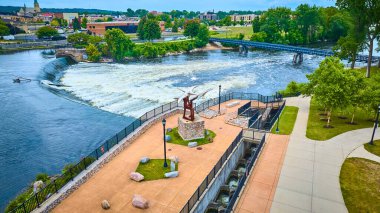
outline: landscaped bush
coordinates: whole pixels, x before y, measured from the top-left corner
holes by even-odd
[[[49,178],[47,174],[45,173],[41,173],[37,174],[37,175],[35,180],[38,181],[40,180],[44,182],[44,183],[49,180]]]
[[[304,83],[298,83],[294,81],[291,81],[287,86],[285,90],[280,90],[279,93],[285,97],[290,97],[299,96],[302,92],[303,89],[305,85]]]

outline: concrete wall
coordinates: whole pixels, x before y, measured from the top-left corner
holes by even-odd
[[[214,200],[221,186],[224,185],[231,172],[234,170],[240,158],[243,156],[246,145],[246,143],[242,141],[241,141],[227,160],[218,174],[217,174],[215,179],[210,183],[209,187],[204,193],[201,197],[200,200],[192,210],[191,212],[198,213],[204,213],[207,208],[210,202]]]

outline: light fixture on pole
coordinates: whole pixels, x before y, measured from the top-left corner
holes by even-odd
[[[376,130],[378,126],[379,120],[380,108],[380,104],[378,107],[377,114],[374,126],[373,132],[370,143],[372,145],[374,145],[373,142]]]
[[[166,128],[165,130],[166,121],[164,118],[162,121],[163,127],[163,131],[164,147],[164,167],[166,168],[168,166],[166,160]]]
[[[219,109],[218,113],[221,114],[220,109],[221,105],[220,107],[221,101],[221,85],[219,85]]]

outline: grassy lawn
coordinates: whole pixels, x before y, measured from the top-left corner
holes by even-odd
[[[298,107],[290,106],[285,106],[285,107],[280,117],[279,128],[280,131],[279,134],[288,135],[289,135],[292,133],[297,116],[299,108]],[[277,120],[273,127],[271,132],[276,134]]]
[[[144,180],[148,181],[150,180],[154,180],[166,178],[164,176],[165,173],[170,172],[170,163],[171,161],[167,159],[167,161],[168,167],[165,168],[163,167],[164,163],[164,159],[150,159],[150,161],[149,162],[144,164],[140,163],[139,164],[136,170],[136,171],[144,176]],[[176,165],[176,171],[178,171],[178,162]]]
[[[368,143],[364,145],[364,147],[367,151],[380,157],[380,140],[376,140],[378,141],[374,141],[374,145],[372,145]]]
[[[323,128],[328,123],[320,118],[326,117],[319,114],[324,113],[324,109],[320,108],[313,99],[311,101],[306,136],[311,139],[316,140],[327,140],[342,133],[349,131],[358,129],[372,127],[374,122],[368,120],[371,116],[364,110],[358,110],[355,114],[355,121],[356,125],[347,124],[350,120],[352,115],[347,111],[341,111],[343,112],[336,111],[332,113],[331,120],[331,124],[334,128]],[[348,119],[342,119],[338,116],[346,116]]]
[[[365,159],[359,158],[347,158],[342,166],[340,173],[340,184],[345,204],[349,212],[380,212],[380,171],[380,164],[376,162]]]
[[[251,26],[245,27],[236,27],[230,26],[232,27],[223,27],[223,30],[226,30],[226,32],[220,32],[219,34],[213,35],[210,37],[221,38],[235,38],[241,33],[243,33],[245,35],[244,39],[247,40],[249,40],[251,37],[253,33],[253,29]]]
[[[193,140],[187,141],[183,140],[181,136],[180,136],[178,132],[178,128],[176,127],[177,128],[173,128],[171,132],[167,133],[171,138],[171,141],[168,141],[168,143],[172,143],[182,145],[187,146],[189,142],[197,142],[199,146],[200,145],[203,145],[211,142],[207,139],[210,138],[215,138],[216,134],[213,131],[209,130],[208,129],[209,134],[207,137],[205,132],[205,138]]]

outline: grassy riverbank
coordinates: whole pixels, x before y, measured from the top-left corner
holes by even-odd
[[[253,33],[253,30],[251,26],[246,26],[248,27],[243,26],[239,27],[235,27],[231,26],[232,27],[224,27],[221,29],[226,31],[224,32],[220,32],[217,34],[211,35],[211,37],[218,38],[237,38],[241,33],[245,35],[244,39],[248,41],[251,37]]]
[[[290,135],[292,132],[294,127],[298,112],[299,108],[298,107],[290,106],[285,106],[285,107],[280,117],[279,128],[279,134],[286,135]],[[277,124],[277,120],[276,122],[273,126],[273,127],[271,131],[273,134],[277,134],[276,132]]]

